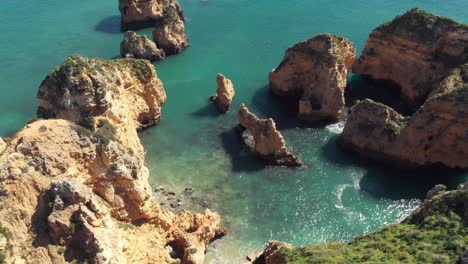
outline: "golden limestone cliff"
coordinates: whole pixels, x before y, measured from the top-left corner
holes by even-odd
[[[121,30],[124,31],[129,30],[133,30],[150,27],[153,27],[157,21],[161,19],[163,15],[163,8],[171,4],[179,5],[177,0],[119,0],[119,10],[121,14]]]
[[[436,16],[419,9],[412,9],[392,21],[378,27],[371,33],[361,56],[354,65],[352,71],[358,74],[368,76],[376,80],[383,80],[392,82],[400,89],[402,97],[411,108],[416,109],[423,103],[437,86],[449,73],[452,69],[468,61],[468,26],[454,21],[448,18]]]
[[[152,53],[148,59],[155,58],[154,60],[158,60],[164,58],[158,49],[162,49],[165,55],[171,55],[179,53],[189,46],[188,39],[185,33],[185,20],[183,12],[177,0],[119,0],[119,8],[121,15],[121,30],[123,31],[154,27],[153,39],[157,46],[150,42],[143,39],[139,40],[135,38],[132,40],[144,41],[146,45],[143,49],[139,48],[135,55],[139,56],[140,51],[145,51],[143,55],[147,55],[148,49]],[[124,47],[132,48],[131,43],[126,43],[124,38]],[[124,54],[132,54],[128,52]]]
[[[426,102],[410,117],[404,117],[388,106],[367,99],[358,103],[353,107],[339,142],[346,148],[354,150],[367,157],[391,164],[396,164],[407,167],[434,165],[442,165],[455,168],[468,168],[468,121],[468,63],[453,70],[450,75],[436,86],[433,92]]]
[[[269,76],[271,91],[276,95],[289,97],[298,100],[298,118],[306,122],[315,123],[323,121],[336,121],[340,116],[345,103],[344,93],[347,82],[347,75],[355,60],[355,50],[351,42],[342,37],[329,34],[320,34],[302,42],[296,44],[287,50],[283,60],[278,67],[271,72]]]
[[[176,54],[181,52],[189,46],[188,39],[185,33],[185,29],[184,18],[179,5],[177,4],[171,4],[163,8],[163,14],[162,18],[155,24],[155,28],[152,33],[154,41],[160,48],[164,50],[167,55],[171,55]]]
[[[146,59],[152,61],[159,61],[164,59],[166,55],[163,50],[158,48],[156,44],[144,35],[139,35],[132,31],[126,31],[124,38],[121,43],[120,48],[120,53],[123,58],[127,58]]]
[[[147,61],[133,60],[118,60],[106,61],[73,56],[47,76],[40,86],[38,94],[40,105],[38,112],[39,119],[28,124],[12,138],[6,140],[6,145],[0,157],[0,252],[6,263],[65,263],[75,261],[95,263],[203,263],[205,251],[209,242],[223,234],[219,215],[208,210],[201,214],[186,212],[176,214],[170,211],[162,210],[153,196],[148,181],[149,172],[145,165],[143,148],[136,132],[140,129],[157,123],[160,119],[162,106],[166,99],[163,86],[151,64]]]

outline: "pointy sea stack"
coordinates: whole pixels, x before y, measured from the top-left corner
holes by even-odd
[[[276,125],[273,119],[260,119],[254,114],[250,112],[244,104],[241,105],[238,111],[238,118],[239,124],[238,128],[242,130],[247,130],[252,135],[254,143],[254,148],[257,155],[275,165],[283,165],[295,167],[303,165],[302,161],[293,153],[289,150],[281,133],[276,129]]]

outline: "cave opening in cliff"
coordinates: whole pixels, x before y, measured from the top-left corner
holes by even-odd
[[[352,74],[348,84],[345,90],[345,99],[346,105],[350,107],[354,105],[357,100],[363,100],[368,98],[391,107],[399,113],[405,116],[411,116],[418,108],[418,106],[412,106],[402,97],[401,88],[397,83],[389,80],[375,80],[368,76],[362,75]]]
[[[166,244],[165,248],[168,250],[170,257],[174,259],[182,259],[184,255],[185,247],[185,241],[181,239],[176,239]]]

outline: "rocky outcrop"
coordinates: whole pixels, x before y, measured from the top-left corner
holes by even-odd
[[[183,16],[179,6],[176,4],[170,4],[165,6],[163,10],[163,15],[161,19],[155,24],[155,28],[153,32],[153,38],[156,44],[165,51],[166,55],[176,54],[181,52],[189,46],[188,39],[185,33],[184,17]]]
[[[139,35],[132,31],[127,31],[122,42],[121,41],[120,50],[121,55],[123,58],[127,58],[146,59],[152,61],[157,61],[161,60],[165,58],[165,54],[163,50],[158,49],[155,43],[143,35]]]
[[[344,93],[347,82],[347,75],[355,60],[355,50],[351,42],[342,37],[329,34],[321,34],[297,44],[287,50],[283,60],[278,67],[271,72],[269,77],[270,81],[270,89],[275,95],[291,97],[299,101],[298,112],[298,118],[308,122],[333,121],[337,120],[340,116],[345,103]]]
[[[0,154],[6,149],[7,145],[5,141],[0,137]]]
[[[292,245],[283,242],[277,241],[270,241],[261,255],[255,260],[251,263],[258,264],[286,264],[289,262],[286,262],[285,258],[280,254],[279,253],[280,249],[284,248],[285,249],[291,250],[293,249]]]
[[[102,115],[117,124],[116,128],[118,132],[126,133],[130,131],[122,128],[128,126],[127,123],[137,130],[159,123],[161,116],[161,109],[166,100],[166,94],[162,84],[157,75],[152,64],[145,60],[121,59],[112,60],[90,59],[77,56],[71,56],[60,66],[51,72],[41,84],[37,96],[39,100],[38,118],[55,118],[66,119],[95,131],[99,125],[99,119]],[[125,140],[123,136],[117,135],[116,137]]]
[[[33,263],[60,263],[76,261],[80,262],[105,263],[203,263],[205,250],[209,242],[223,234],[219,215],[208,210],[201,214],[182,212],[178,214],[160,208],[153,196],[148,181],[149,173],[144,160],[144,150],[135,131],[150,124],[141,120],[158,119],[161,106],[165,99],[164,89],[153,68],[146,68],[148,61],[128,60],[106,61],[72,57],[48,75],[41,85],[38,95],[40,102],[39,114],[43,118],[53,118],[31,122],[10,141],[5,151],[0,156],[0,191],[2,205],[0,212],[0,223],[3,233],[13,234],[14,239],[7,239],[6,250],[1,252],[8,263],[15,263],[25,259]],[[83,123],[83,111],[88,121]]]
[[[276,129],[276,125],[273,119],[260,119],[254,114],[250,112],[244,104],[241,104],[238,113],[238,118],[239,124],[238,128],[242,131],[248,130],[248,131],[253,137],[255,152],[262,158],[267,160],[272,163],[277,165],[296,166],[302,166],[302,161],[287,148],[285,141],[281,133]]]
[[[466,237],[468,218],[468,190],[463,188],[455,190],[445,191],[445,186],[425,200],[417,210],[400,223],[388,226],[376,232],[357,237],[351,241],[346,243],[333,242],[320,245],[313,245],[296,248],[292,248],[283,243],[274,241],[269,243],[263,255],[253,263],[262,264],[313,263],[328,263],[332,264],[345,263],[465,263],[467,258]]]
[[[372,32],[360,57],[353,67],[353,72],[370,77],[376,80],[384,80],[389,81],[397,85],[401,91],[402,96],[410,107],[417,109],[428,97],[453,68],[468,61],[468,25],[461,24],[447,18],[436,16],[419,9],[412,9],[388,23],[381,25]]]
[[[235,91],[232,82],[221,74],[219,73],[217,76],[216,80],[217,84],[217,94],[210,97],[210,99],[216,106],[219,112],[224,113],[226,113],[229,109],[232,102],[233,98],[235,95]]]
[[[181,17],[183,17],[182,11],[177,1],[178,0],[119,0],[119,8],[121,15],[121,30],[123,31],[140,29],[145,28],[152,27],[163,18],[163,8],[171,4],[176,5]]]
[[[455,168],[468,168],[468,142],[468,63],[458,68],[453,70],[450,75],[435,88],[432,95],[412,117],[404,117],[389,107],[368,99],[360,102],[351,109],[351,113],[347,121],[340,139],[341,145],[358,152],[367,157],[392,164],[397,164],[404,167],[439,165]]]

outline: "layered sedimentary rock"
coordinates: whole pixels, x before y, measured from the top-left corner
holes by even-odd
[[[166,55],[170,55],[179,53],[185,49],[189,46],[188,39],[185,32],[184,18],[180,10],[180,6],[176,4],[170,4],[163,8],[163,14],[162,19],[158,20],[156,24],[153,33],[153,38],[156,44],[165,51]]]
[[[217,76],[216,80],[217,84],[217,94],[210,97],[210,99],[216,106],[219,112],[224,113],[226,113],[229,109],[232,102],[233,98],[235,95],[235,91],[232,82],[221,74],[219,73]]]
[[[272,163],[277,165],[298,166],[303,165],[302,161],[287,148],[285,141],[281,133],[276,129],[276,125],[273,119],[260,119],[254,114],[250,112],[244,104],[241,104],[238,113],[239,129],[243,130],[247,129],[253,138],[255,151],[260,157],[265,159]]]
[[[389,107],[368,99],[360,102],[353,107],[339,142],[345,147],[356,151],[367,157],[392,164],[397,164],[405,167],[435,165],[441,164],[452,168],[468,168],[468,105],[468,64],[464,64],[459,68],[452,70],[451,74],[436,87],[431,96],[421,107],[417,112],[410,117],[404,117]]]
[[[371,77],[372,79],[389,81],[398,86],[402,96],[410,107],[417,109],[426,99],[431,92],[435,89],[439,82],[445,78],[453,68],[468,61],[468,25],[461,24],[447,18],[433,15],[419,9],[412,9],[388,23],[381,25],[372,32],[360,57],[353,67],[353,72]]]
[[[165,58],[165,52],[157,47],[155,43],[143,35],[139,35],[132,31],[126,31],[124,38],[121,43],[120,48],[120,53],[123,58],[127,58],[146,59],[152,61],[157,61],[161,60]]]
[[[66,119],[90,129],[95,130],[98,125],[98,120],[101,115],[114,121],[119,132],[127,133],[134,130],[120,129],[128,126],[123,123],[129,123],[136,131],[158,123],[161,117],[161,108],[166,100],[166,94],[162,84],[157,75],[152,64],[145,60],[122,59],[112,60],[90,59],[77,56],[71,56],[62,65],[51,72],[41,84],[37,96],[39,100],[38,118],[53,118]],[[126,138],[116,135],[120,138]]]
[[[307,246],[293,249],[283,243],[274,241],[269,244],[263,255],[253,262],[259,264],[325,263],[457,263],[462,264],[467,258],[467,251],[468,241],[466,237],[468,230],[468,190],[464,185],[456,190],[445,191],[445,187],[440,186],[431,191],[432,195],[428,197],[418,209],[401,223],[388,226],[376,232],[358,237],[347,243],[328,243],[321,245]]]
[[[8,250],[0,250],[7,263],[20,263],[25,259],[32,263],[62,263],[75,261],[97,263],[203,263],[205,250],[210,240],[222,235],[219,215],[208,210],[201,214],[186,212],[178,214],[160,209],[152,194],[148,181],[148,170],[145,165],[143,148],[136,134],[137,130],[155,122],[141,122],[145,120],[159,120],[160,108],[165,99],[164,90],[153,69],[145,68],[148,62],[132,60],[103,61],[72,57],[46,77],[41,86],[38,95],[40,99],[39,115],[43,118],[59,117],[63,119],[36,120],[30,123],[11,140],[0,158],[0,204],[0,237]],[[86,113],[87,123],[79,113]]]
[[[283,60],[278,67],[271,72],[269,77],[270,81],[270,88],[273,93],[277,95],[290,97],[299,100],[298,113],[298,118],[308,122],[333,121],[338,119],[345,104],[344,92],[347,82],[347,75],[355,60],[355,50],[351,42],[342,37],[329,34],[321,34],[297,44],[287,50]]]
[[[152,27],[163,18],[163,8],[169,5],[173,4],[177,6],[177,9],[183,18],[183,15],[180,6],[176,0],[119,0],[119,8],[121,15],[121,30],[123,31],[140,29],[145,28]]]

